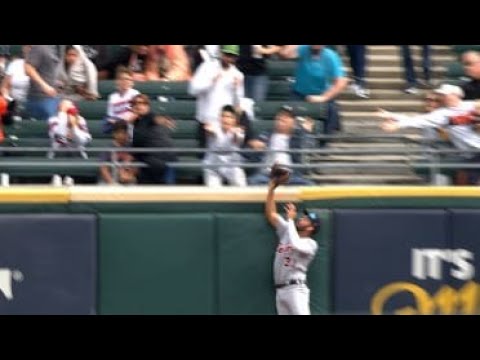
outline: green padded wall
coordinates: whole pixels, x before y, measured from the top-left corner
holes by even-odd
[[[133,214],[108,215],[100,214],[99,219],[100,265],[99,314],[215,314],[214,284],[215,280],[214,257],[214,238],[213,215],[207,214],[164,215],[148,214],[137,215]]]

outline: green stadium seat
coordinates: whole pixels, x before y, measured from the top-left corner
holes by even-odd
[[[161,96],[178,100],[190,100],[195,98],[188,94],[188,82],[176,82],[154,81],[148,81],[146,82],[136,82],[134,86],[139,92],[148,96],[152,99],[156,99]],[[98,89],[102,99],[106,100],[110,94],[116,91],[116,87],[115,80],[103,80],[99,82]]]
[[[82,115],[86,120],[95,119],[101,119],[106,116],[107,106],[107,100],[99,100],[95,101],[81,101],[77,103],[79,109],[81,117]]]
[[[326,119],[327,112],[327,108],[325,104],[312,103],[293,101],[266,101],[262,102],[256,103],[254,108],[256,119],[273,119],[275,115],[282,106],[287,105],[292,107],[294,111],[297,116],[309,116],[316,119],[322,120]]]
[[[153,107],[155,111],[160,114],[165,114],[170,116],[175,119],[194,119],[196,111],[196,100],[180,100],[178,101],[162,102],[158,102],[154,103]]]
[[[286,100],[290,99],[291,93],[292,82],[288,81],[270,81],[269,84],[268,92],[267,96],[267,100]]]
[[[448,66],[447,71],[446,77],[452,79],[457,79],[465,76],[464,69],[462,63],[458,62],[454,62]]]
[[[267,63],[267,72],[268,76],[272,79],[279,78],[284,78],[293,77],[294,75],[296,64],[296,60],[268,60]]]
[[[10,56],[15,57],[21,57],[23,56],[22,47],[24,45],[10,45],[10,50],[9,48],[10,54]]]
[[[452,49],[456,54],[460,55],[467,51],[473,50],[474,51],[480,51],[480,45],[454,45],[453,44]]]

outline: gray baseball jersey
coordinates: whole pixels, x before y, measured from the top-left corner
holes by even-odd
[[[279,240],[274,262],[274,279],[276,285],[286,284],[290,280],[306,280],[306,275],[309,265],[315,256],[319,245],[312,238],[300,238],[294,220],[286,220],[278,214],[278,223],[276,229]]]

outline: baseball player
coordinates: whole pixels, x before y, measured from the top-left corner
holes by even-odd
[[[275,228],[279,239],[279,243],[276,251],[274,263],[274,278],[276,290],[276,305],[278,315],[310,315],[309,301],[310,297],[310,291],[307,285],[307,270],[317,251],[318,245],[311,237],[318,229],[320,225],[320,220],[316,213],[305,210],[304,215],[297,219],[297,210],[293,202],[285,205],[286,220],[277,213],[274,197],[274,190],[287,179],[277,178],[270,179],[265,208],[265,215],[270,224]]]

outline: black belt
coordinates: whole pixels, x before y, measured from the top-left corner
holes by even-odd
[[[277,285],[275,285],[275,288],[278,289],[283,288],[287,286],[294,285],[303,285],[307,283],[305,282],[307,281],[298,279],[288,280],[285,284]]]

